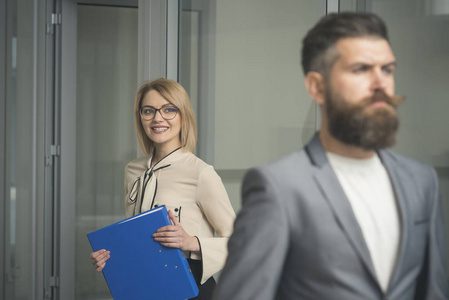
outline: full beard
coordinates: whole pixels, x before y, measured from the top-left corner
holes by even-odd
[[[346,144],[356,146],[368,150],[376,150],[390,147],[394,145],[396,141],[396,135],[399,125],[399,121],[396,109],[396,105],[404,99],[397,97],[390,97],[382,91],[378,91],[371,97],[363,99],[360,103],[354,104],[348,104],[344,99],[328,90],[326,97],[326,111],[328,119],[328,129],[332,136]],[[389,105],[386,106],[376,107],[368,107],[372,104],[381,100]]]

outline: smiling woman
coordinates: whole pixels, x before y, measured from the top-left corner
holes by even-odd
[[[200,293],[196,299],[210,299],[216,281],[211,277],[223,267],[227,254],[226,244],[231,233],[235,215],[222,181],[213,168],[194,155],[196,139],[196,122],[187,92],[175,80],[160,79],[143,84],[137,94],[135,102],[135,124],[140,147],[145,156],[129,162],[125,170],[125,202],[126,216],[129,217],[164,204],[169,210],[169,214],[174,225],[160,228],[152,237],[166,247],[178,248],[185,253],[197,283]],[[103,269],[110,255],[106,248],[91,254],[92,262],[99,272]]]
[[[173,150],[181,146],[180,134],[181,130],[181,115],[177,113],[179,109],[167,100],[156,90],[150,90],[140,101],[140,108],[141,124],[147,136],[153,143],[154,149],[153,164],[157,162]],[[157,110],[156,107],[160,107]]]

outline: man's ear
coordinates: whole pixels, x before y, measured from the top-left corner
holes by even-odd
[[[315,102],[321,106],[324,105],[325,101],[325,84],[323,75],[317,72],[313,71],[309,71],[306,75],[305,80],[305,85],[311,97]]]

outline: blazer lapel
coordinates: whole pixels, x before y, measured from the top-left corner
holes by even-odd
[[[378,283],[368,248],[364,239],[363,234],[354,214],[351,206],[339,182],[326,157],[325,153],[317,134],[307,146],[306,150],[312,162],[317,168],[313,175],[316,183],[322,192],[323,196],[331,208],[335,216],[337,222],[346,236],[349,242],[356,252],[365,266],[368,272],[376,283]]]
[[[388,150],[382,150],[378,152],[379,156],[389,175],[397,203],[398,213],[401,223],[401,239],[395,268],[389,285],[389,289],[395,285],[402,275],[402,268],[405,262],[404,259],[407,257],[406,252],[408,249],[407,245],[409,237],[410,237],[409,232],[412,220],[410,220],[411,212],[409,203],[414,202],[413,199],[416,198],[416,194],[412,188],[403,188],[409,186],[410,187],[408,175],[404,173],[402,168],[398,166],[394,157],[390,154]]]

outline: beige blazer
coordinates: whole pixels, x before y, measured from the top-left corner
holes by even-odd
[[[128,163],[125,169],[125,198],[126,218],[161,205],[166,205],[167,209],[172,210],[187,233],[198,238],[201,249],[200,253],[185,253],[188,258],[203,260],[203,273],[201,283],[203,283],[217,272],[223,268],[227,255],[227,245],[228,239],[232,232],[235,213],[231,205],[226,191],[220,178],[213,168],[191,153],[180,149],[171,153],[151,168],[151,156],[138,158]]]

